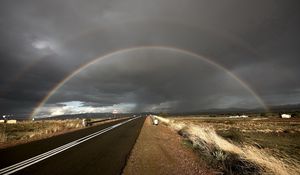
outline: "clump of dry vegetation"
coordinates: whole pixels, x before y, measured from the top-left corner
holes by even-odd
[[[15,124],[9,124],[1,123],[0,126],[0,147],[5,147],[17,144],[48,137],[54,135],[64,132],[70,131],[76,129],[83,127],[81,123],[81,120],[77,119],[73,119],[75,120],[55,120],[33,121],[21,121]]]
[[[177,118],[169,119],[158,117],[158,119],[165,123],[184,137],[201,156],[204,159],[215,168],[225,174],[276,174],[285,175],[300,174],[300,160],[286,153],[287,150],[298,154],[297,147],[291,147],[290,142],[286,142],[289,138],[278,139],[276,136],[280,137],[282,133],[289,133],[289,137],[294,137],[299,136],[298,130],[299,126],[296,121],[290,121],[291,123],[285,123],[284,125],[281,119],[275,119],[271,122],[267,122],[263,118],[264,124],[260,124],[259,120],[247,119],[233,119],[229,120],[225,118],[218,119],[214,118]],[[256,138],[259,138],[268,143],[257,142]],[[283,151],[278,147],[285,147],[286,147]]]

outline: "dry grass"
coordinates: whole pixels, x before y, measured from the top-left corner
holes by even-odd
[[[46,138],[65,133],[70,132],[83,128],[82,121],[81,119],[69,119],[65,120],[53,120],[31,121],[20,121],[15,124],[8,124],[0,123],[0,149],[25,143],[32,141]],[[128,118],[129,117],[121,117],[119,118],[106,120],[100,119],[92,119],[93,125],[98,125]]]
[[[1,132],[0,135],[0,143],[6,142],[7,140],[7,138],[6,133]]]
[[[16,124],[7,124],[1,123],[0,126],[0,148],[1,148],[17,144],[26,142],[43,138],[58,134],[59,133],[70,131],[76,129],[82,128],[81,120],[77,119],[79,120],[62,120],[34,121],[36,122],[28,121],[23,121],[19,122]]]
[[[223,137],[216,132],[216,129],[229,131],[235,126],[239,129],[243,128],[246,132],[250,130],[255,133],[267,130],[276,133],[286,130],[284,124],[280,125],[280,121],[274,121],[273,123],[268,123],[257,125],[251,121],[244,123],[239,120],[231,121],[221,119],[217,120],[209,118],[209,120],[205,123],[202,119],[190,118],[189,120],[179,119],[168,119],[160,117],[156,117],[161,121],[165,123],[178,132],[183,135],[192,142],[194,148],[201,151],[201,153],[206,155],[206,158],[209,158],[210,163],[215,163],[221,171],[227,174],[272,174],[289,175],[300,174],[300,164],[298,160],[294,159],[287,155],[281,154],[278,156],[268,148],[263,149],[252,144],[243,141],[243,136],[238,135],[236,131],[231,137],[239,141],[235,142],[231,139],[227,139]],[[295,123],[288,126],[293,132],[297,132],[297,126]],[[196,122],[191,122],[196,119]],[[203,121],[201,123],[197,120]],[[275,126],[274,122],[277,122]]]

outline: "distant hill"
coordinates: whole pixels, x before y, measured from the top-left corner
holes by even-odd
[[[233,108],[221,109],[215,108],[217,109],[211,109],[203,110],[188,112],[178,112],[174,113],[170,112],[169,113],[165,113],[155,112],[157,113],[152,112],[134,113],[121,113],[116,115],[116,117],[124,116],[143,115],[149,114],[153,114],[160,115],[158,114],[169,115],[191,115],[212,114],[234,114],[241,113],[245,114],[256,113],[261,113],[265,112],[265,110],[261,108],[250,109],[240,108]],[[44,119],[65,119],[84,118],[106,118],[113,117],[113,114],[109,113],[84,113],[86,114],[81,114],[63,115],[46,118]],[[268,108],[272,111],[270,112],[283,113],[300,112],[300,104],[290,104],[288,105],[272,106]]]
[[[200,115],[209,114],[207,115],[216,114],[234,114],[241,113],[245,114],[256,113],[261,113],[265,112],[264,109],[260,108],[253,109],[237,108],[231,108],[221,109],[217,108],[213,109],[214,108],[210,109],[185,112],[154,112],[132,113],[121,113],[116,115],[116,117],[124,116],[143,115],[151,114],[162,115]],[[62,115],[45,118],[42,119],[52,119],[54,120],[57,119],[65,119],[86,118],[108,118],[113,117],[113,114],[109,113],[86,113],[82,114],[74,114]],[[300,104],[290,104],[286,105],[282,105],[274,106],[269,107],[270,111],[276,113],[300,113]],[[30,116],[30,114],[15,114],[17,115],[10,116],[9,119],[26,120],[29,118],[25,116]]]
[[[261,108],[248,109],[242,108],[230,108],[222,109],[216,108],[214,109],[210,109],[195,111],[189,112],[185,112],[167,113],[170,115],[201,115],[208,114],[231,114],[236,113],[234,114],[241,113],[247,114],[254,113],[261,113],[265,112],[265,110]],[[285,113],[300,112],[300,104],[289,104],[287,105],[270,106],[270,108],[269,106],[270,112],[279,113]]]
[[[62,120],[67,119],[72,119],[81,118],[79,119],[86,118],[109,118],[114,116],[110,113],[84,113],[82,114],[72,114],[60,115],[51,117],[43,118],[42,119],[52,120],[56,120],[58,119]],[[36,119],[41,120],[41,118],[38,118]]]
[[[300,104],[291,104],[287,105],[282,105],[276,106],[272,106],[269,108],[273,111],[300,111]]]

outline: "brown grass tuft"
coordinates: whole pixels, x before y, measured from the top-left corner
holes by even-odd
[[[11,146],[17,144],[39,139],[44,138],[64,132],[67,132],[75,129],[82,128],[81,120],[77,119],[79,120],[59,120],[37,121],[22,121],[15,124],[7,124],[1,123],[0,126],[0,147],[6,147]]]
[[[210,127],[206,125],[196,125],[189,122],[183,122],[164,118],[156,116],[160,121],[165,123],[173,129],[179,133],[183,133],[193,143],[193,147],[201,151],[201,153],[206,155],[206,158],[210,159],[210,163],[213,163],[228,174],[270,174],[289,175],[300,174],[300,164],[296,161],[285,161],[273,156],[265,150],[250,145],[244,144],[235,144],[225,139],[217,134],[214,128]],[[285,159],[288,160],[293,160],[291,159]]]

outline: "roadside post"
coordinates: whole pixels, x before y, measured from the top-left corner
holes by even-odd
[[[117,113],[118,115],[118,110],[114,109],[112,113],[113,114],[113,118],[116,118]]]
[[[159,124],[159,120],[157,119],[155,115],[150,115],[152,120],[153,125],[158,125]]]
[[[82,123],[83,127],[87,127],[88,125],[87,120],[86,119],[82,119]]]
[[[154,126],[155,125],[158,125],[159,124],[159,120],[155,118],[153,121]]]

